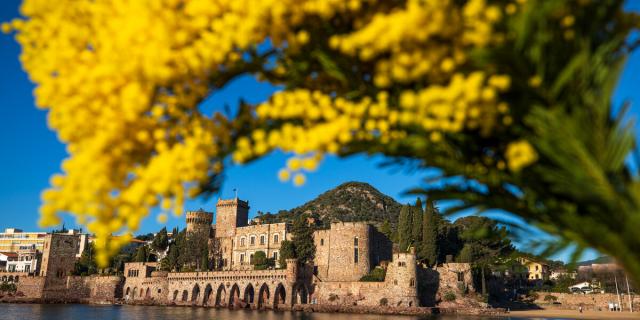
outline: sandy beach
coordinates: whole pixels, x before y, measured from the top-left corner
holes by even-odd
[[[544,309],[540,310],[531,310],[513,311],[503,316],[508,317],[536,317],[551,318],[574,319],[640,319],[640,312],[633,312],[635,313],[626,312],[593,311],[584,311],[580,313],[576,310],[559,310]]]

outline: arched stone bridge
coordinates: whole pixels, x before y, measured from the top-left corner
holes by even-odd
[[[289,265],[287,269],[275,270],[255,270],[176,273],[152,272],[146,277],[127,277],[123,289],[124,300],[128,302],[137,302],[215,307],[245,308],[260,309],[276,309],[280,307],[307,303],[311,300],[312,292],[310,278],[299,274],[296,267]]]

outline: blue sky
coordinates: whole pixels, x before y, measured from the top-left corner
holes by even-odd
[[[0,131],[0,228],[13,227],[36,231],[40,191],[47,187],[50,175],[59,171],[61,161],[66,155],[64,147],[46,125],[46,112],[35,108],[32,92],[34,87],[22,70],[18,60],[20,48],[11,36],[0,35]],[[239,196],[250,201],[252,215],[258,210],[269,211],[292,208],[312,199],[321,193],[346,181],[359,181],[368,182],[381,191],[402,202],[414,201],[414,197],[402,195],[404,191],[419,184],[422,176],[418,173],[404,172],[398,169],[378,168],[382,158],[359,156],[344,159],[330,158],[324,161],[318,172],[309,175],[307,184],[300,188],[278,181],[276,174],[284,163],[287,156],[277,153],[245,166],[236,166],[226,172],[226,178],[221,193],[221,197],[232,197],[234,188],[238,188]],[[250,102],[260,102],[276,90],[268,84],[258,82],[249,77],[243,77],[235,81],[224,90],[210,97],[202,107],[206,110],[212,110],[228,104],[234,106],[240,97]],[[637,51],[628,62],[614,100],[616,104],[626,101],[640,101],[640,91],[636,89],[640,80],[640,55]],[[1,0],[0,5],[0,21],[6,21],[18,15],[19,0]],[[188,209],[204,208],[212,211],[216,197],[192,201],[187,204]],[[143,223],[141,232],[152,232],[161,228],[153,216]],[[184,226],[183,218],[171,217],[167,226]],[[640,11],[640,1],[630,1],[628,6],[630,10]],[[67,226],[72,228],[75,224],[72,218],[66,217]],[[639,109],[633,104],[632,113],[637,116]]]

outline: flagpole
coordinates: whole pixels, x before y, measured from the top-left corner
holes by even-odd
[[[625,272],[624,277],[627,282],[627,294],[629,297],[629,311],[630,309],[632,313],[633,311],[633,299],[631,299],[631,290],[629,290],[629,277],[627,276],[627,272],[626,274]]]

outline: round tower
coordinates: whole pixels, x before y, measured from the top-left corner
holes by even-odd
[[[204,211],[203,209],[200,209],[196,211],[187,211],[186,216],[187,232],[205,232],[210,235],[211,226],[213,219],[213,213]]]

